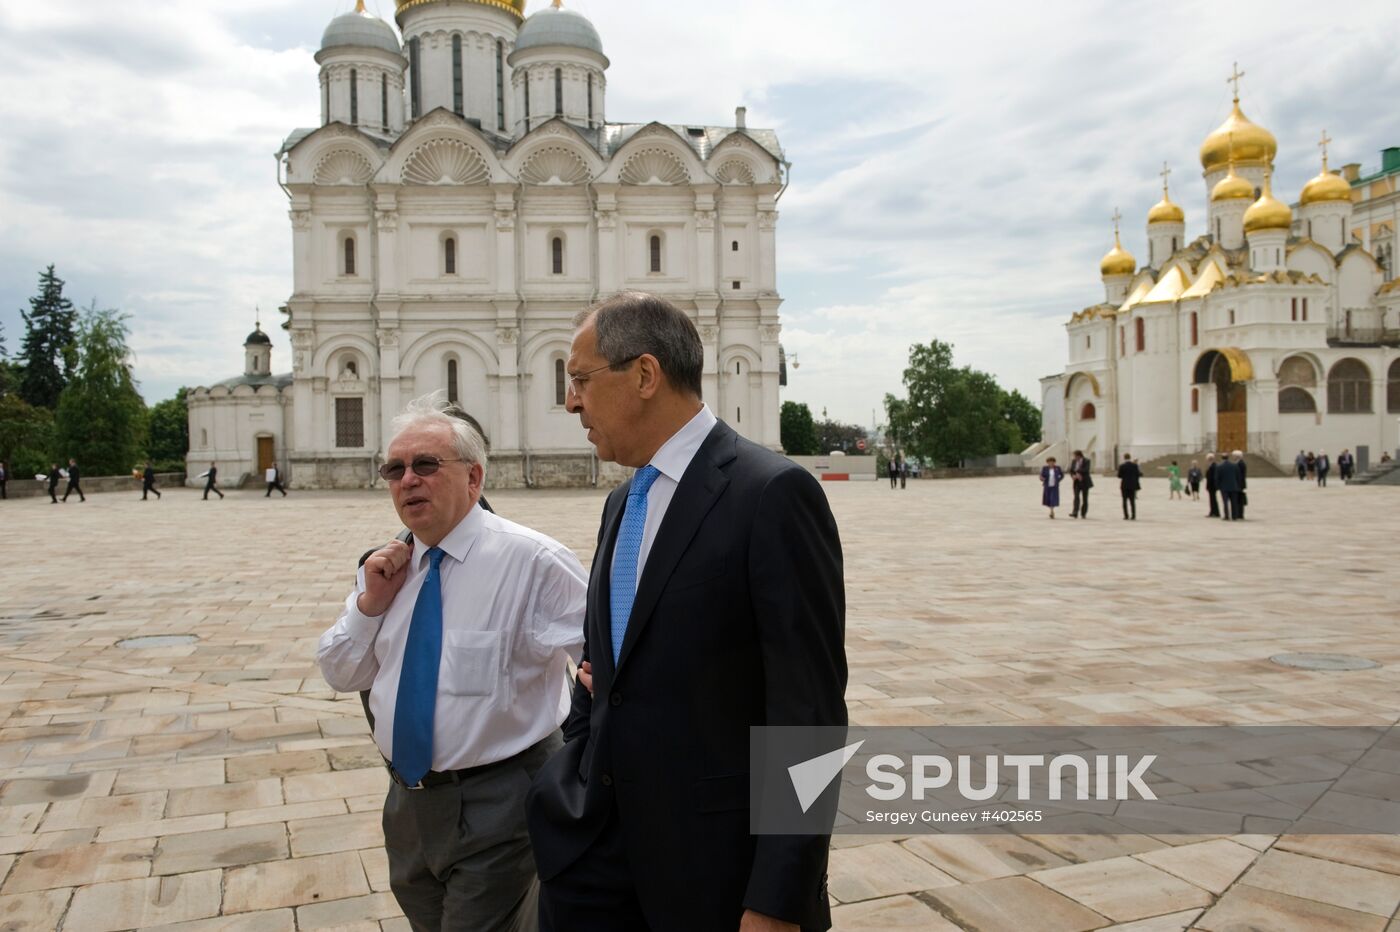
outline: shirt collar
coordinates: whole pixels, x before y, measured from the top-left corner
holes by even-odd
[[[678,483],[702,444],[717,422],[717,418],[707,405],[702,404],[700,411],[665,442],[652,457],[650,464],[663,475]]]
[[[479,536],[485,520],[485,512],[478,503],[469,512],[444,538],[437,546],[458,563],[464,562],[466,557]],[[416,539],[412,556],[415,567],[420,571],[425,568],[429,548]]]

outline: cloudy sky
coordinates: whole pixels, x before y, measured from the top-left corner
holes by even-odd
[[[746,103],[750,125],[776,127],[794,170],[780,207],[779,262],[785,347],[801,362],[784,396],[866,425],[887,390],[897,392],[910,343],[937,338],[954,343],[957,360],[985,369],[1038,401],[1038,378],[1062,368],[1066,316],[1102,298],[1096,262],[1110,244],[1113,208],[1125,214],[1125,246],[1144,256],[1143,216],[1160,194],[1158,171],[1166,160],[1192,236],[1203,231],[1204,197],[1196,149],[1230,109],[1226,75],[1240,61],[1244,109],[1279,137],[1276,191],[1291,199],[1318,167],[1317,138],[1324,127],[1333,139],[1333,162],[1377,166],[1381,147],[1400,144],[1400,122],[1386,103],[1400,97],[1399,4],[1367,0],[1330,12],[1313,2],[1147,4],[1109,2],[958,4],[920,0],[708,0],[704,3],[566,0],[596,23],[611,59],[608,108],[612,120],[725,123]],[[325,24],[354,0],[49,0],[0,6],[0,320],[13,353],[24,330],[19,315],[43,266],[55,262],[72,298],[130,312],[137,373],[148,401],[238,372],[255,304],[273,326],[290,289],[290,232],[272,154],[289,131],[319,119],[315,50]],[[274,327],[276,368],[290,364],[286,334]],[[393,0],[370,0],[370,9],[391,17]]]

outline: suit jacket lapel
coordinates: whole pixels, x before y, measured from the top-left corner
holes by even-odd
[[[720,421],[710,432],[685,471],[668,507],[646,560],[634,602],[618,664],[621,668],[649,620],[662,591],[705,517],[730,481],[720,467],[735,458],[737,434]]]
[[[626,495],[625,490],[618,498],[618,505],[609,513],[605,512],[603,520],[604,528],[598,552],[594,554],[593,584],[590,595],[592,602],[589,618],[594,621],[594,629],[588,633],[590,644],[599,645],[590,651],[590,659],[595,669],[606,671],[605,682],[611,682],[614,674],[613,655],[611,640],[610,577],[613,552],[625,509]]]

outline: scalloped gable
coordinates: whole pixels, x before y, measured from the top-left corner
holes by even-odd
[[[456,142],[468,148],[480,159],[487,172],[485,181],[459,182],[452,183],[475,183],[514,182],[505,172],[492,139],[481,130],[453,112],[440,107],[414,122],[392,145],[376,179],[379,183],[394,184],[432,184],[421,180],[410,181],[404,176],[409,164],[424,147],[436,141]]]

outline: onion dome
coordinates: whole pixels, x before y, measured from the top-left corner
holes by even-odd
[[[519,19],[523,19],[526,0],[466,0],[466,2],[475,3],[479,5],[497,8],[509,13]],[[405,11],[413,8],[430,4],[447,2],[447,0],[396,0],[396,16],[401,17]]]
[[[1135,258],[1123,248],[1119,239],[1118,234],[1115,230],[1115,246],[1101,259],[1100,268],[1102,277],[1121,275],[1132,275],[1136,269]]]
[[[401,47],[397,36],[389,24],[367,12],[363,0],[359,1],[355,11],[334,18],[323,33],[321,50],[340,47],[375,48],[397,55],[401,54]]]
[[[1184,223],[1185,217],[1183,209],[1178,205],[1170,200],[1168,189],[1164,180],[1162,199],[1149,210],[1147,217],[1148,224],[1163,223]]]
[[[245,346],[257,344],[264,345],[271,345],[272,341],[261,329],[260,324],[256,326],[255,331],[249,334],[245,341]]]
[[[1262,193],[1259,198],[1245,213],[1243,219],[1245,233],[1251,233],[1269,230],[1289,230],[1293,219],[1291,209],[1285,204],[1277,200],[1272,194],[1270,176],[1266,174]]]
[[[1255,196],[1255,190],[1253,184],[1247,179],[1235,173],[1233,162],[1230,162],[1228,174],[1218,182],[1212,190],[1210,197],[1212,202],[1228,200],[1253,200]]]
[[[593,24],[581,14],[563,8],[560,0],[555,0],[554,4],[529,16],[520,28],[514,47],[515,51],[548,46],[562,46],[586,49],[599,55],[604,55],[600,36]]]
[[[1326,146],[1331,141],[1324,131],[1321,144],[1323,149],[1321,170],[1318,175],[1305,184],[1300,197],[1300,204],[1305,205],[1321,202],[1336,201],[1350,202],[1352,198],[1352,188],[1347,180],[1329,170]]]
[[[1277,142],[1272,133],[1252,122],[1243,114],[1236,96],[1229,117],[1205,139],[1200,150],[1200,160],[1204,170],[1208,173],[1226,166],[1232,159],[1237,162],[1271,164],[1277,152]]]

